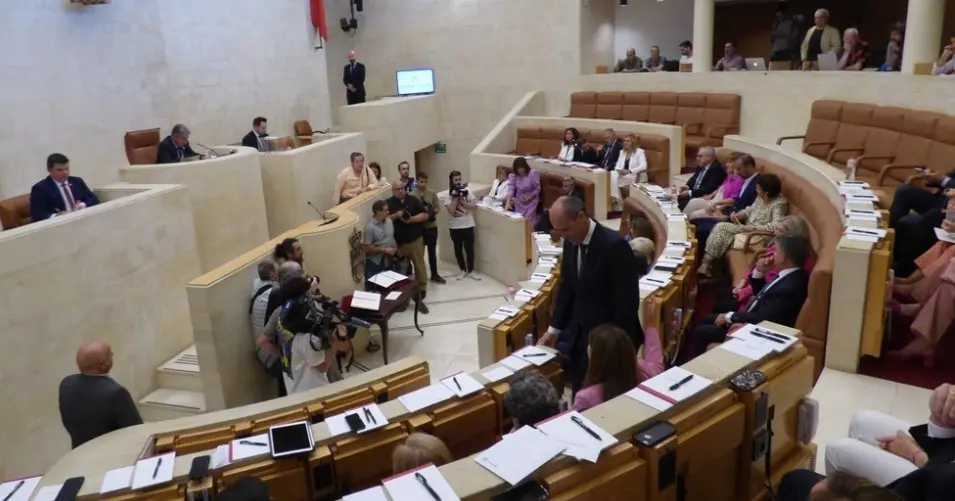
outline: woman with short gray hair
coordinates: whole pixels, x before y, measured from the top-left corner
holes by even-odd
[[[516,376],[511,382],[509,391],[504,395],[503,402],[504,409],[513,421],[513,430],[525,425],[533,425],[556,415],[560,412],[560,402],[558,394],[552,383],[538,372],[532,372]]]

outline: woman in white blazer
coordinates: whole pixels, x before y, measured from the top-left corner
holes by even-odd
[[[615,201],[620,202],[629,194],[629,187],[634,183],[647,183],[647,170],[648,166],[645,151],[639,147],[639,139],[635,134],[631,133],[623,139],[623,146],[614,169],[611,173],[611,182],[615,195]]]
[[[503,205],[508,196],[510,186],[509,181],[510,168],[503,166],[497,166],[497,178],[493,182],[488,197],[492,203]]]

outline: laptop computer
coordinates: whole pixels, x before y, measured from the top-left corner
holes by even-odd
[[[834,52],[828,52],[823,54],[819,54],[818,59],[819,71],[834,71],[838,70],[838,55]]]
[[[766,69],[765,58],[746,58],[745,61],[747,69],[755,71],[765,71]]]

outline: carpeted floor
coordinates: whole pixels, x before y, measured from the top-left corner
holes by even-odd
[[[947,335],[942,340],[937,350],[939,354],[933,367],[927,368],[923,366],[921,360],[907,362],[891,361],[884,358],[865,357],[861,360],[859,370],[861,374],[891,381],[929,389],[933,389],[943,383],[955,383],[955,359],[945,355],[955,353],[955,336]],[[893,317],[892,336],[883,352],[900,349],[906,345],[914,336],[909,329],[910,320],[897,315]]]

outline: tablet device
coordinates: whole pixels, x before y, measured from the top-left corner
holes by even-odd
[[[314,449],[314,441],[310,424],[306,420],[292,423],[276,425],[269,428],[269,433],[271,454],[273,458],[281,458],[288,457],[310,452]]]

